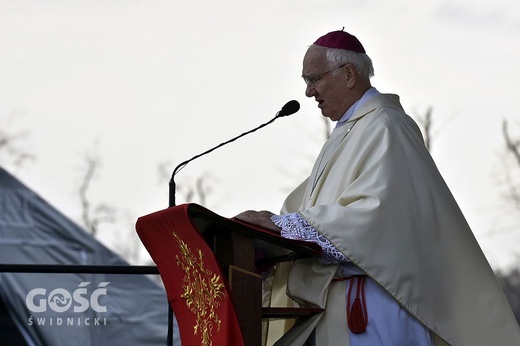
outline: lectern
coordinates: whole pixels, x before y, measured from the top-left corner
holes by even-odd
[[[316,244],[285,239],[274,232],[237,220],[223,217],[197,204],[185,204],[165,209],[139,218],[136,224],[137,233],[156,264],[164,284],[169,302],[177,318],[183,345],[244,345],[261,346],[262,319],[288,318],[309,316],[322,311],[321,309],[306,309],[262,307],[262,279],[260,273],[261,269],[282,261],[289,261],[319,255],[322,249]]]

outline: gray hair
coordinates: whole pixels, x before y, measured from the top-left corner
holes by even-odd
[[[341,49],[330,48],[326,48],[326,56],[329,63],[330,70],[345,64],[349,63],[353,65],[360,76],[367,79],[367,80],[374,76],[374,70],[373,66],[372,61],[369,56],[365,53],[361,53],[353,51]],[[333,74],[337,73],[337,71],[334,71]]]

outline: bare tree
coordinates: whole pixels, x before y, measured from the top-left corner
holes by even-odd
[[[183,197],[183,201],[187,203],[195,202],[202,205],[206,205],[207,197],[211,191],[211,182],[210,184],[211,176],[206,173],[202,175],[195,177],[195,181],[183,180],[184,184],[177,184],[177,190]],[[158,165],[159,181],[160,184],[166,184],[170,180],[172,172],[167,169],[171,166],[169,162],[163,162]]]
[[[520,140],[511,138],[508,127],[508,122],[504,119],[502,123],[502,131],[507,153],[513,160],[515,168],[507,167],[504,171],[505,181],[506,179],[507,191],[509,200],[511,201],[518,210],[520,210],[520,193],[517,179],[515,179],[514,172],[520,168]]]
[[[510,136],[508,129],[508,123],[506,119],[504,119],[502,125],[502,130],[506,146],[509,153],[512,154],[516,161],[519,166],[520,164],[520,140],[513,140]]]
[[[94,204],[89,197],[88,194],[93,178],[94,178],[99,165],[99,158],[96,156],[91,156],[87,155],[85,158],[86,162],[86,171],[79,188],[79,194],[82,210],[82,219],[85,226],[90,232],[92,235],[96,236],[98,232],[100,224],[105,223],[112,223],[116,220],[115,215],[115,209],[105,204]]]
[[[86,165],[84,175],[79,188],[79,195],[81,206],[83,223],[88,231],[95,237],[99,237],[100,226],[103,224],[110,224],[117,228],[115,232],[118,236],[115,242],[108,244],[118,253],[130,263],[134,264],[138,264],[144,261],[150,265],[150,260],[142,259],[143,246],[138,237],[134,229],[135,217],[126,213],[125,219],[122,226],[119,224],[117,215],[118,213],[116,209],[105,204],[99,203],[95,203],[89,195],[92,185],[100,166],[100,158],[96,155],[85,155],[85,161]]]
[[[504,175],[506,183],[506,187],[507,199],[512,202],[515,208],[520,211],[520,190],[518,184],[518,171],[520,168],[520,139],[513,139],[510,133],[507,120],[504,119],[502,123],[502,132],[506,148],[507,158],[512,160],[512,165],[510,160],[506,160],[506,165],[504,171]],[[520,270],[517,268],[513,268],[507,271],[498,271],[497,276],[518,321],[520,322]],[[512,229],[514,231],[518,230]]]
[[[35,159],[34,155],[24,149],[21,143],[27,138],[29,134],[28,131],[20,131],[16,130],[14,122],[13,121],[17,118],[13,117],[8,117],[7,120],[0,123],[0,164],[5,165],[12,165],[15,169],[19,169],[27,162]]]

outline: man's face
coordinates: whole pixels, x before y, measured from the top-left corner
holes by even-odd
[[[310,79],[310,84],[308,81],[305,93],[307,97],[314,97],[323,115],[334,121],[339,120],[342,116],[353,103],[351,99],[348,84],[347,74],[344,66],[331,70],[325,55],[325,50],[317,47],[310,47],[304,57],[302,75],[306,79]]]

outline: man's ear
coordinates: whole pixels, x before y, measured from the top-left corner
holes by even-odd
[[[354,86],[356,83],[358,74],[355,68],[352,64],[348,64],[344,66],[346,79],[347,79],[347,87],[350,88],[354,87]]]

